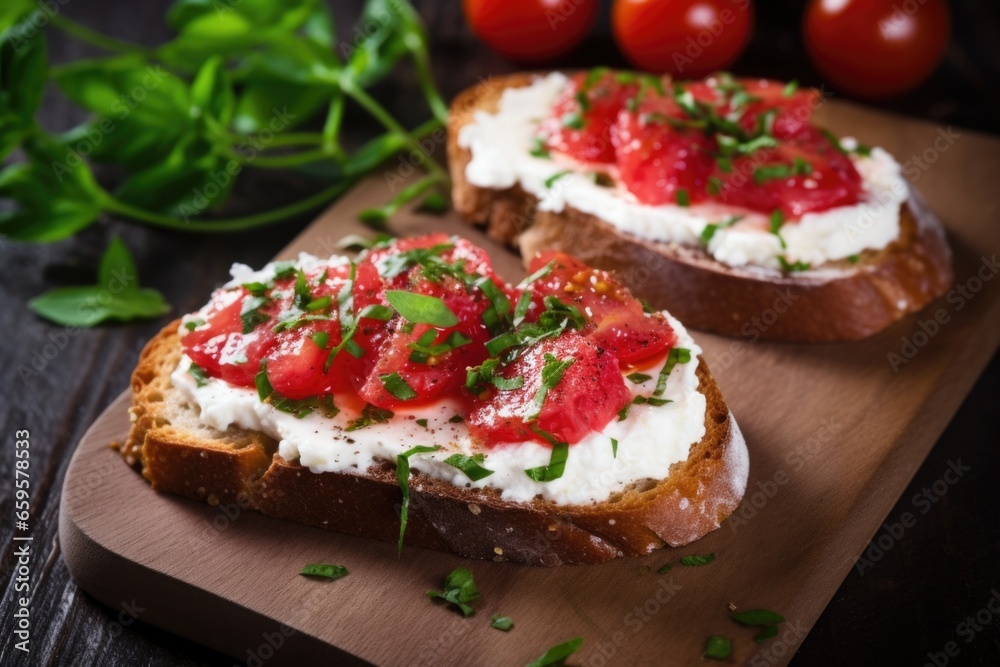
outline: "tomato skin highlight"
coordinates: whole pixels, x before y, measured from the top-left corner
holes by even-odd
[[[753,30],[754,18],[753,5],[747,0],[614,0],[611,16],[614,39],[622,52],[635,66],[648,71],[673,74],[678,77],[697,78],[726,68],[736,61],[747,45]]]
[[[490,47],[506,58],[519,62],[540,63],[567,53],[579,44],[591,30],[598,16],[599,4],[598,0],[463,0],[462,6],[467,21],[475,34]]]
[[[894,0],[844,0],[837,3],[821,0],[811,0],[805,11],[803,22],[803,36],[809,56],[825,79],[835,87],[861,97],[872,99],[886,98],[908,91],[923,82],[936,68],[947,47],[951,30],[951,13],[945,0],[922,0],[914,11],[906,11]]]

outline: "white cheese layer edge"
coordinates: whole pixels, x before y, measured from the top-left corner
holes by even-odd
[[[676,346],[691,350],[691,362],[676,365],[668,378],[662,397],[672,402],[661,406],[633,404],[624,422],[614,418],[601,432],[593,432],[571,447],[563,476],[550,482],[537,482],[526,475],[524,470],[549,464],[551,448],[536,442],[509,443],[484,451],[474,444],[465,424],[448,421],[458,412],[452,399],[397,411],[391,421],[348,432],[343,429],[358,415],[347,410],[330,419],[316,412],[300,419],[260,401],[256,391],[211,378],[201,387],[188,371],[192,362],[185,354],[170,377],[173,385],[190,405],[198,410],[201,423],[223,431],[232,425],[265,433],[279,442],[278,452],[285,460],[298,461],[315,473],[332,472],[363,474],[377,459],[395,462],[397,456],[415,445],[439,445],[443,448],[433,453],[410,456],[410,468],[458,486],[498,489],[505,500],[527,503],[538,497],[563,505],[602,502],[639,480],[668,478],[671,465],[687,459],[692,445],[701,441],[705,434],[706,397],[698,391],[697,364],[702,351],[678,321],[666,315],[678,338]],[[483,466],[495,473],[474,483],[458,469],[444,463],[444,459],[454,454],[487,454]],[[652,394],[663,359],[652,365],[628,370],[650,375],[652,379],[640,384],[624,381],[633,395]],[[745,453],[733,468],[734,486],[745,484],[747,469]],[[272,270],[250,274],[247,267],[236,265],[233,273],[242,281],[251,275],[267,279]],[[611,438],[618,440],[617,457],[613,455]],[[417,425],[416,419],[427,419],[427,428]],[[182,323],[179,333],[187,333]]]
[[[734,215],[746,216],[735,225],[717,230],[705,250],[717,261],[730,266],[780,270],[779,254],[789,262],[805,262],[815,268],[829,261],[848,258],[869,249],[880,250],[899,236],[900,207],[906,200],[909,192],[899,164],[887,151],[875,147],[868,158],[852,154],[852,159],[863,180],[863,202],[804,215],[799,221],[786,222],[779,232],[787,245],[783,250],[779,238],[769,231],[769,215],[709,202],[688,207],[640,204],[625,188],[598,185],[589,174],[563,159],[534,157],[530,153],[538,124],[568,80],[565,75],[555,72],[538,78],[529,86],[504,90],[496,113],[475,112],[474,121],[460,129],[458,144],[470,150],[472,158],[466,168],[466,177],[473,186],[502,190],[517,185],[539,199],[539,210],[560,212],[567,206],[597,217],[623,231],[650,240],[701,247],[700,237],[706,225],[723,221]],[[560,177],[547,186],[546,181],[560,172],[576,167],[577,171]],[[849,149],[858,144],[847,137],[840,142]]]

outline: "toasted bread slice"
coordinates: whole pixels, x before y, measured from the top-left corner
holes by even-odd
[[[411,502],[405,544],[453,552],[467,557],[545,565],[601,563],[620,556],[646,554],[666,545],[685,545],[714,529],[738,506],[746,486],[749,460],[744,440],[703,360],[698,362],[699,391],[706,396],[705,438],[691,446],[688,460],[674,464],[668,479],[642,481],[609,501],[587,505],[561,505],[539,499],[526,504],[505,501],[495,489],[464,488],[414,471],[410,484]],[[333,531],[394,542],[398,538],[401,492],[390,460],[360,473],[316,473],[276,454],[276,442],[264,434],[233,427],[224,432],[202,425],[197,412],[172,385],[170,376],[183,356],[177,320],[163,329],[144,349],[132,378],[132,428],[121,452],[127,462],[141,471],[154,488],[212,504],[237,502],[266,514]]]
[[[466,177],[466,169],[472,153],[458,144],[459,130],[472,121],[476,111],[494,112],[505,89],[530,85],[534,75],[516,74],[488,80],[459,94],[452,103],[448,128],[448,155],[453,184],[452,198],[457,211],[470,222],[484,227],[491,238],[519,248],[526,262],[540,249],[569,251],[591,266],[615,271],[632,293],[669,312],[690,327],[730,335],[783,341],[822,342],[858,340],[871,336],[944,294],[953,282],[951,255],[940,221],[913,195],[901,211],[900,237],[881,250],[864,252],[852,263],[845,260],[827,263],[806,272],[785,274],[761,269],[733,267],[720,263],[701,248],[651,241],[620,230],[597,217],[568,206],[560,213],[538,211],[538,199],[516,186],[501,191],[473,186]]]

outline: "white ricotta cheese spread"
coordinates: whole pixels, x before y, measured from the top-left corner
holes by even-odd
[[[448,421],[458,412],[454,401],[445,400],[395,411],[390,421],[346,432],[347,424],[359,415],[335,399],[342,412],[332,419],[315,412],[301,419],[261,401],[255,389],[236,386],[212,377],[200,387],[189,371],[191,360],[184,355],[171,377],[172,383],[199,413],[200,421],[221,431],[232,425],[263,432],[279,441],[279,455],[288,460],[297,460],[313,472],[344,472],[361,475],[378,459],[395,462],[397,456],[415,445],[442,446],[437,452],[410,456],[410,468],[459,486],[498,488],[504,499],[523,503],[539,497],[561,504],[583,504],[603,501],[637,481],[668,477],[671,465],[687,459],[691,445],[701,441],[705,433],[706,397],[698,391],[697,364],[702,351],[678,321],[666,315],[678,338],[676,346],[691,350],[691,361],[676,365],[669,376],[662,397],[672,402],[660,406],[632,404],[625,421],[613,420],[600,432],[593,432],[576,444],[571,445],[563,476],[550,482],[538,482],[525,475],[525,469],[548,465],[552,448],[536,442],[507,443],[487,450],[474,443],[465,424]],[[495,473],[474,483],[458,469],[443,462],[454,453],[486,455],[483,466]],[[653,378],[640,384],[624,381],[634,396],[652,394],[663,359],[648,366],[628,370],[647,374]],[[269,280],[274,274],[273,264],[256,273],[242,265],[234,265],[232,285],[252,280]],[[317,260],[304,254],[299,260],[306,265]],[[613,455],[612,438],[618,441],[617,456]],[[184,322],[198,319],[199,313],[187,317]],[[427,427],[417,424],[417,420],[427,419]],[[182,323],[180,334],[188,333]]]
[[[787,247],[782,250],[778,236],[769,232],[769,216],[741,208],[712,203],[682,207],[674,205],[645,206],[623,187],[609,187],[596,183],[591,175],[581,170],[558,178],[548,186],[546,182],[558,173],[576,166],[557,156],[550,160],[529,154],[539,121],[547,115],[550,106],[568,80],[558,72],[540,77],[527,87],[507,89],[502,95],[497,113],[476,112],[473,122],[460,129],[459,144],[471,150],[472,158],[465,170],[469,183],[482,188],[503,189],[518,185],[539,199],[540,210],[558,212],[568,205],[584,213],[594,215],[625,232],[648,239],[701,247],[700,237],[706,225],[719,223],[736,214],[745,216],[736,224],[716,230],[706,250],[719,262],[736,267],[747,266],[780,269],[779,254],[789,262],[805,262],[814,267],[833,260],[848,258],[865,250],[883,248],[899,235],[899,208],[907,197],[907,187],[899,165],[888,152],[874,147],[869,157],[851,156],[863,180],[863,202],[804,215],[797,221],[786,223],[780,230]],[[855,140],[846,137],[841,144],[851,148]]]

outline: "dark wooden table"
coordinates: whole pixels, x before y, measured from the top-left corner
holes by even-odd
[[[142,623],[142,612],[125,599],[117,609],[97,603],[76,587],[60,558],[56,518],[62,481],[72,450],[88,426],[126,385],[140,348],[167,319],[88,330],[71,337],[60,336],[61,328],[36,318],[25,306],[28,299],[54,286],[88,280],[111,235],[121,234],[137,257],[143,282],[162,291],[174,308],[173,315],[196,309],[235,259],[255,266],[263,263],[308,223],[308,218],[232,237],[198,237],[154,231],[107,219],[69,241],[46,245],[24,245],[1,241],[0,382],[2,389],[3,478],[0,493],[3,597],[0,603],[0,664],[149,665],[231,665],[233,660]],[[1000,616],[987,608],[992,596],[1000,600],[1000,455],[997,445],[997,410],[1000,405],[1000,359],[995,357],[886,521],[893,525],[907,511],[917,516],[916,523],[897,534],[884,552],[876,545],[849,575],[810,634],[796,647],[795,665],[1000,665]],[[943,66],[923,87],[886,107],[943,123],[1000,133],[1000,8],[988,0],[953,2],[956,35]],[[484,73],[508,71],[513,67],[477,44],[465,26],[457,2],[418,2],[432,36],[436,74],[445,93],[452,94]],[[32,636],[30,657],[13,650],[15,544],[12,529],[14,439],[19,428],[31,431]],[[759,2],[757,34],[736,71],[821,83],[803,56],[797,28],[803,1]],[[114,35],[152,44],[170,37],[161,19],[168,0],[138,3],[127,0],[94,1],[63,6],[69,16]],[[250,178],[233,197],[245,209],[263,209],[297,182],[270,176]],[[622,64],[607,34],[606,20],[585,46],[562,65]],[[398,74],[377,93],[404,118],[420,121],[412,80]],[[81,119],[78,111],[54,94],[45,100],[43,120],[50,129],[65,128]],[[52,31],[49,52],[56,63],[96,52]],[[969,468],[934,504],[920,498],[954,464]],[[51,341],[60,349],[37,376],[25,379],[17,372]],[[348,34],[361,2],[334,3],[340,30]]]

